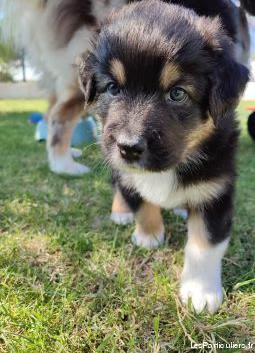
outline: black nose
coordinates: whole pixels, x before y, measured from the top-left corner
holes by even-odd
[[[137,161],[140,159],[146,148],[146,144],[144,140],[143,139],[139,139],[138,141],[134,143],[127,142],[121,141],[123,142],[117,142],[117,146],[118,146],[121,156],[126,160],[131,162],[133,161]]]

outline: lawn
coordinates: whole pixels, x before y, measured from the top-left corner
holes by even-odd
[[[223,305],[217,315],[202,314],[196,315],[190,310],[181,306],[178,296],[179,278],[183,262],[183,250],[186,239],[186,227],[183,219],[164,211],[168,241],[165,247],[154,251],[141,250],[131,245],[130,236],[134,226],[116,226],[109,221],[112,194],[109,173],[104,163],[98,145],[84,147],[82,160],[92,168],[92,173],[81,178],[59,177],[48,170],[44,144],[34,142],[34,127],[27,123],[29,113],[36,110],[42,111],[46,110],[46,101],[0,101],[0,352],[62,353],[125,353],[191,352],[191,343],[214,342],[244,344],[255,340],[255,144],[246,134],[246,106],[255,103],[251,102],[242,103],[239,108],[239,116],[242,123],[241,142],[238,159],[238,173],[235,222],[231,244],[223,262],[223,279],[226,297]],[[243,348],[211,350],[198,348],[193,352],[249,352]]]

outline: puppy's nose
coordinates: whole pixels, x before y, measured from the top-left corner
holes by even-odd
[[[119,149],[121,156],[126,160],[131,162],[133,161],[137,161],[140,159],[146,148],[146,144],[144,140],[145,139],[140,139],[136,141],[131,143],[130,141],[124,142],[126,141],[117,142],[117,145]]]

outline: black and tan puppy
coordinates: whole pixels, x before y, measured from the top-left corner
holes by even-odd
[[[221,260],[228,244],[232,219],[235,170],[235,153],[238,136],[238,129],[234,114],[235,107],[248,79],[248,70],[234,59],[233,48],[218,19],[199,17],[190,9],[154,0],[148,0],[126,6],[118,12],[114,13],[102,29],[94,50],[80,66],[80,77],[87,103],[95,102],[98,113],[103,122],[103,151],[113,171],[117,187],[117,191],[114,202],[119,205],[124,199],[135,215],[136,227],[132,239],[135,244],[149,248],[156,247],[164,242],[164,227],[159,209],[184,206],[189,210],[188,229],[188,240],[185,251],[185,260],[180,292],[183,303],[190,298],[195,309],[199,313],[206,305],[210,312],[216,311],[223,299],[221,280]]]

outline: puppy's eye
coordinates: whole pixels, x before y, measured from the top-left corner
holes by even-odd
[[[120,89],[118,85],[116,83],[112,82],[110,82],[109,84],[108,82],[107,88],[106,86],[107,91],[110,95],[115,96],[119,94],[120,93]]]
[[[168,98],[169,100],[180,103],[185,101],[188,97],[188,95],[186,91],[183,88],[179,87],[174,87],[169,91]]]

